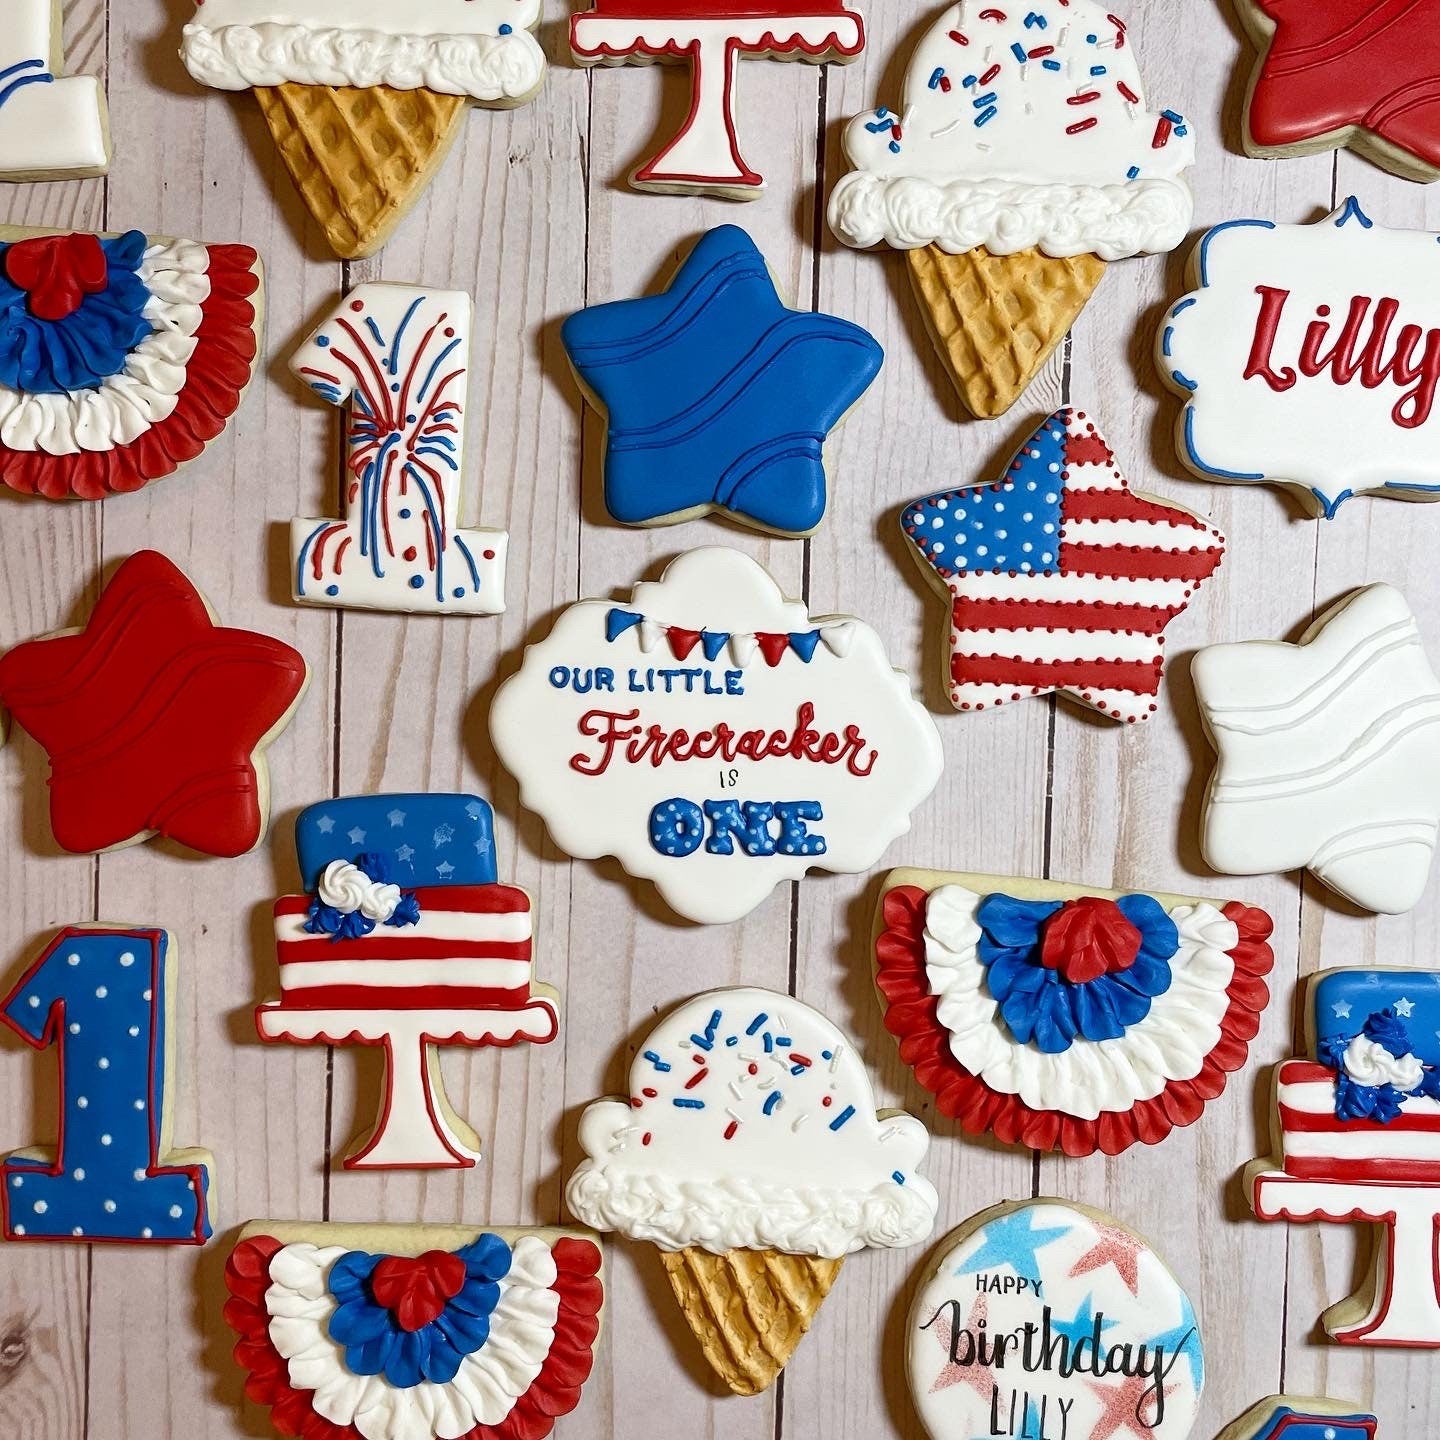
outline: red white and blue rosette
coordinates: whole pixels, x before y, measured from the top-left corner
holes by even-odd
[[[1273,965],[1270,916],[1243,903],[1164,903],[1149,894],[1089,894],[1061,885],[1040,899],[983,886],[986,877],[930,875],[927,884],[904,883],[918,874],[900,874],[883,896],[876,944],[877,984],[886,1008],[886,1027],[899,1039],[901,1056],[944,1113],[972,1134],[992,1133],[1003,1142],[1074,1155],[1117,1154],[1137,1143],[1156,1144],[1176,1127],[1191,1124],[1244,1062],[1270,993],[1264,979]]]
[[[603,1299],[602,1254],[596,1239],[557,1231],[444,1232],[432,1227],[391,1227],[400,1253],[374,1253],[358,1246],[364,1227],[256,1222],[244,1232],[227,1262],[225,1320],[239,1336],[234,1358],[248,1373],[244,1391],[250,1399],[268,1408],[280,1434],[313,1440],[544,1440],[559,1417],[573,1410],[591,1370]]]
[[[258,348],[260,265],[250,247],[153,238],[131,231],[111,238],[84,233],[40,235],[0,244],[0,483],[15,491],[56,499],[95,499],[135,490],[196,458],[225,428],[250,380]]]

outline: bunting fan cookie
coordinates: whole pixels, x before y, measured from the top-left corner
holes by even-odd
[[[1218,903],[1173,895],[1105,890],[1038,880],[905,869],[886,877],[875,929],[876,982],[889,1028],[922,1087],[935,1095],[939,1109],[972,1134],[992,1133],[1005,1143],[1079,1156],[1161,1142],[1177,1127],[1193,1123],[1243,1064],[1269,998],[1272,922],[1266,912],[1238,901]]]
[[[957,710],[981,710],[1021,698],[1059,691],[1109,717],[1129,722],[1146,719],[1158,709],[1166,627],[1187,608],[1200,584],[1219,568],[1225,537],[1200,516],[1166,501],[1131,490],[1106,440],[1084,414],[1067,409],[1050,416],[1024,445],[1001,480],[943,491],[906,505],[901,524],[923,569],[950,605],[951,625],[945,688]]]
[[[226,1264],[224,1318],[237,1337],[235,1360],[246,1371],[246,1397],[269,1411],[276,1433],[299,1440],[546,1440],[558,1420],[574,1412],[593,1366],[605,1295],[602,1252],[597,1236],[574,1230],[308,1223],[259,1220],[244,1226]]]

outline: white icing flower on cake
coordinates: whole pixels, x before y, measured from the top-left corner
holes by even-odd
[[[787,996],[756,989],[736,989],[697,996],[664,1018],[644,1041],[631,1074],[630,1098],[593,1103],[582,1116],[579,1139],[587,1155],[566,1187],[569,1209],[586,1224],[675,1250],[694,1246],[717,1253],[757,1248],[836,1259],[868,1246],[916,1245],[931,1235],[938,1206],[936,1190],[915,1171],[929,1147],[926,1129],[909,1114],[877,1115],[868,1075],[847,1039],[822,1015]]]
[[[1400,1057],[1395,1056],[1378,1042],[1361,1033],[1351,1041],[1344,1054],[1343,1064],[1346,1075],[1358,1085],[1376,1087],[1389,1084],[1405,1094],[1421,1086],[1424,1076],[1424,1067],[1419,1058],[1413,1054]]]
[[[402,892],[398,884],[377,882],[353,863],[337,858],[326,866],[317,888],[317,896],[323,903],[344,914],[358,913],[375,922],[389,922],[401,902]]]

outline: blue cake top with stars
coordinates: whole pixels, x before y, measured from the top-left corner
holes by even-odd
[[[1253,1435],[1250,1440],[1375,1440],[1376,1422],[1374,1417],[1357,1413],[1349,1416],[1311,1414],[1281,1402]]]
[[[466,794],[397,793],[332,799],[305,808],[296,820],[297,853],[304,889],[313,892],[326,865],[337,858],[353,862],[360,853],[384,853],[390,861],[389,879],[407,890],[418,886],[487,884],[497,882],[491,805],[478,797]]]
[[[1315,1052],[1319,1056],[1327,1040],[1347,1041],[1361,1031],[1369,1017],[1389,1009],[1403,1023],[1413,1052],[1425,1065],[1440,1065],[1440,972],[1409,969],[1336,969],[1315,978],[1310,993]]]

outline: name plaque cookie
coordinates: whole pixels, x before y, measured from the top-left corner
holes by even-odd
[[[637,584],[628,603],[586,599],[566,609],[547,638],[527,649],[520,671],[499,688],[489,717],[492,742],[503,763],[519,779],[523,803],[541,814],[559,846],[578,858],[614,855],[633,876],[651,879],[677,913],[702,923],[733,922],[756,908],[779,882],[798,878],[813,866],[837,872],[864,872],[909,825],[909,813],[934,789],[943,763],[938,732],[902,673],[891,668],[876,631],[850,616],[811,616],[804,602],[786,599],[765,569],[743,554],[717,546],[686,552],[667,567],[660,581]]]

